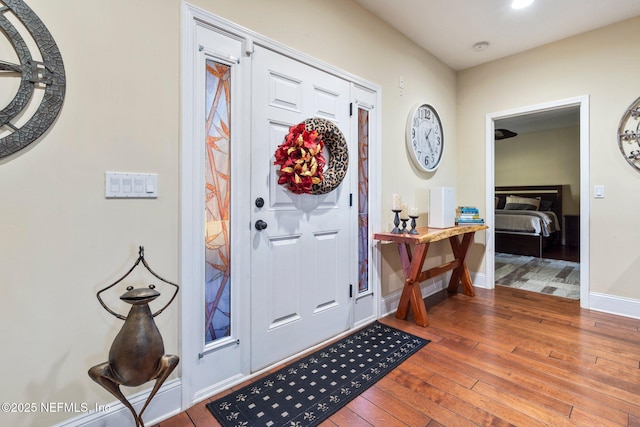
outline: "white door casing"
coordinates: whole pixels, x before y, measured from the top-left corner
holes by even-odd
[[[346,136],[351,132],[350,144],[355,144],[355,117],[348,118],[348,97],[360,96],[375,113],[371,115],[370,161],[371,228],[379,229],[380,114],[379,107],[381,94],[378,86],[289,48],[191,5],[183,2],[182,62],[181,83],[182,98],[181,163],[180,299],[181,303],[181,366],[182,408],[186,409],[199,401],[247,379],[256,372],[251,365],[251,354],[270,352],[259,345],[274,346],[272,340],[252,342],[253,308],[265,305],[264,298],[270,292],[259,291],[258,285],[267,282],[267,271],[254,267],[252,259],[264,264],[254,252],[254,247],[269,235],[257,233],[253,225],[258,218],[253,188],[253,161],[260,156],[251,150],[255,135],[252,102],[256,88],[252,86],[253,53],[264,48],[285,57],[297,59],[284,68],[302,66],[337,78],[345,86],[334,90],[330,84],[323,89],[324,81],[311,85],[307,75],[301,80],[311,86],[315,85],[325,96],[318,99],[315,107],[275,120],[273,127],[281,136],[269,135],[268,144],[275,144],[287,131],[287,124],[295,124],[319,111],[317,115],[335,121]],[[231,270],[231,335],[206,346],[204,342],[204,144],[204,69],[207,58],[231,66],[232,89],[231,114]],[[273,244],[286,243],[286,233],[314,236],[311,240],[319,249],[305,250],[304,259],[314,252],[327,253],[333,251],[333,262],[311,259],[298,266],[302,276],[340,276],[346,262],[354,270],[357,262],[355,234],[351,242],[341,230],[357,229],[355,223],[343,224],[344,218],[336,219],[334,213],[348,203],[349,194],[357,188],[357,176],[350,173],[337,190],[323,197],[303,195],[289,208],[282,189],[277,186],[265,197],[277,201],[274,217],[261,217],[270,225],[266,231],[274,233],[276,214],[282,216],[283,238]],[[313,311],[312,320],[322,319],[314,325],[296,332],[301,336],[298,352],[309,347],[303,342],[320,342],[337,334],[375,319],[380,302],[379,259],[377,250],[371,258],[370,291],[359,296],[355,290],[353,300],[360,301],[355,314],[349,308],[348,285],[338,284],[334,287],[316,287],[310,297],[301,298],[300,312]],[[278,300],[280,315],[270,315],[287,324],[286,306]],[[276,146],[269,146],[261,160],[270,166]],[[304,222],[316,224],[317,229],[304,228],[291,233],[292,224],[298,224]],[[330,94],[337,94],[343,111],[333,110]],[[293,334],[283,336],[283,343],[291,342]],[[283,264],[277,267],[287,274],[287,267]],[[281,256],[287,245],[278,246]],[[277,272],[271,271],[272,278],[282,276]],[[347,256],[338,256],[349,247]],[[349,146],[353,157],[357,150]],[[278,295],[290,296],[277,289]],[[350,270],[351,278],[358,274]],[[302,218],[292,220],[295,214]],[[355,221],[355,209],[351,220]]]
[[[581,196],[580,207],[580,306],[584,308],[593,308],[590,302],[589,266],[589,190],[589,95],[571,98],[564,99],[497,112],[487,114],[485,118],[486,192],[486,212],[488,229],[486,235],[485,266],[485,279],[486,287],[492,290],[495,286],[494,276],[495,262],[495,234],[491,231],[494,225],[495,169],[495,128],[494,121],[515,116],[575,106],[580,106],[580,192]]]
[[[345,80],[265,48],[256,47],[253,54],[252,87],[252,146],[251,157],[252,199],[262,198],[265,206],[253,208],[252,224],[261,219],[268,227],[260,232],[254,228],[252,237],[251,290],[251,362],[252,370],[257,370],[339,334],[351,327],[349,287],[355,238],[350,223],[354,214],[349,202],[351,175],[356,162],[352,159],[347,175],[336,189],[324,195],[295,194],[278,183],[277,167],[273,163],[275,150],[283,141],[291,126],[313,117],[331,120],[345,135],[347,141],[353,141],[349,134],[349,82]],[[350,157],[357,153],[353,143],[349,144]]]

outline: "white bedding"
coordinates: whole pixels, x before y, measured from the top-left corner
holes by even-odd
[[[509,231],[533,233],[547,237],[556,231],[560,231],[560,225],[556,214],[551,211],[512,210],[508,210],[496,209],[495,214],[495,231]]]

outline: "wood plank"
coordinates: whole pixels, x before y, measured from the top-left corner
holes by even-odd
[[[330,421],[334,423],[338,426],[368,427],[374,425],[370,423],[364,418],[359,414],[355,412],[347,405],[330,417]]]
[[[421,427],[427,425],[431,420],[427,415],[417,410],[404,402],[385,392],[376,386],[374,386],[365,391],[362,396],[368,400],[373,404],[383,409],[394,416],[406,425],[413,427]]]
[[[425,243],[429,243],[447,239],[453,236],[457,236],[462,234],[484,230],[489,227],[485,225],[465,225],[439,229],[440,228],[424,227],[417,227],[418,234],[413,235],[409,234],[375,233],[374,232],[373,239],[383,241],[387,241],[415,245]]]
[[[464,427],[476,426],[477,424],[459,415],[447,407],[439,404],[437,400],[436,390],[429,390],[421,386],[420,379],[401,373],[396,369],[389,374],[378,382],[379,389],[380,388],[398,399],[403,401],[422,412],[429,415],[432,419],[446,426],[457,426]]]
[[[183,412],[163,422],[158,425],[160,427],[193,427],[194,425],[192,421],[189,417],[186,412]],[[210,425],[215,425],[214,423]],[[144,413],[143,416],[144,419]],[[132,421],[133,423],[133,418]]]
[[[368,400],[360,396],[347,404],[347,407],[362,418],[367,422],[374,426],[404,427],[406,424],[380,407],[374,404]]]
[[[568,414],[564,415],[554,411],[545,408],[509,392],[509,390],[500,389],[480,381],[471,389],[475,392],[489,399],[493,402],[497,402],[507,407],[517,407],[519,412],[523,413],[528,416],[544,425],[551,425],[559,427],[567,427],[572,425],[568,418]]]
[[[403,373],[414,379],[415,388],[432,400],[436,400],[440,405],[446,407],[452,411],[470,420],[474,420],[477,424],[484,426],[504,427],[512,425],[511,424],[490,412],[481,404],[480,400],[474,400],[468,396],[474,394],[470,389],[455,385],[443,377],[435,373],[429,375],[429,371],[423,369],[417,365],[403,364],[398,369],[399,373]],[[455,393],[455,389],[466,391],[462,393]]]
[[[195,426],[206,426],[217,427],[221,426],[221,425],[207,408],[206,405],[209,401],[208,399],[195,405],[187,410],[187,413]]]
[[[446,371],[444,371],[436,366],[431,369],[427,364],[426,368],[434,372],[438,372],[439,376],[445,377],[448,381],[453,382],[461,386],[470,390],[480,381],[500,389],[504,390],[505,393],[516,396],[538,405],[555,411],[559,414],[565,416],[569,416],[572,406],[564,401],[545,394],[539,391],[528,388],[509,378],[496,375],[466,364],[457,364],[458,376],[452,376]],[[446,363],[446,358],[432,352],[430,355],[436,365],[442,365]],[[468,378],[475,377],[473,384],[465,384],[458,380],[459,376],[463,374]],[[453,385],[448,385],[449,389],[453,389]],[[421,359],[420,364],[424,366]]]

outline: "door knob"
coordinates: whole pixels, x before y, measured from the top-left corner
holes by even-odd
[[[255,226],[256,230],[261,231],[267,228],[267,224],[265,221],[261,220],[257,220],[255,224]]]
[[[259,208],[262,208],[264,205],[264,199],[260,197],[257,197],[255,201],[255,206]]]

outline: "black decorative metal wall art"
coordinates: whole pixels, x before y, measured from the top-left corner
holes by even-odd
[[[7,78],[20,78],[19,87],[14,97],[0,112],[0,148],[0,159],[13,154],[29,145],[45,133],[53,123],[61,110],[64,101],[66,79],[62,56],[52,36],[37,15],[21,0],[0,0],[0,29],[11,44],[20,63],[0,60],[0,76]],[[44,90],[41,101],[33,113],[27,113],[26,108],[38,97],[33,97],[37,90]],[[26,39],[24,29],[29,33],[39,52],[32,52]],[[12,23],[10,17],[17,19],[25,28],[16,28]],[[31,115],[25,121],[25,115]]]

